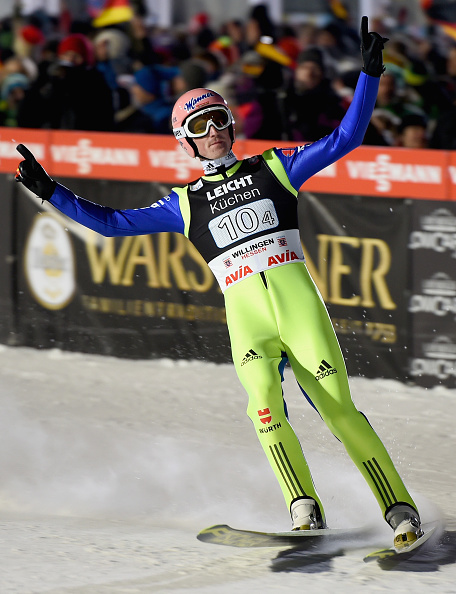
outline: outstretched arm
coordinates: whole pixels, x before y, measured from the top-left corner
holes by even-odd
[[[33,154],[23,145],[18,145],[17,150],[25,159],[19,164],[15,180],[21,183],[40,198],[48,201],[61,212],[77,222],[105,236],[139,235],[167,231],[184,232],[184,222],[180,211],[178,195],[173,191],[167,196],[146,208],[118,210],[96,204],[76,195],[69,189],[53,180],[35,158]]]

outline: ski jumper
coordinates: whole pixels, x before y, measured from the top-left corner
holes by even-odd
[[[140,235],[161,232],[179,232],[188,237],[205,259],[218,281],[224,295],[233,360],[238,376],[249,396],[248,414],[279,483],[288,508],[297,497],[309,496],[317,501],[324,521],[323,506],[317,493],[299,441],[289,422],[282,391],[283,369],[288,360],[302,391],[333,433],[342,443],[367,482],[378,502],[384,516],[392,505],[401,502],[416,507],[381,441],[363,414],[357,410],[351,398],[345,363],[332,324],[321,296],[306,268],[298,230],[297,193],[305,181],[361,144],[375,104],[379,79],[361,72],[352,103],[340,125],[332,134],[309,145],[284,150],[272,148],[259,155],[236,162],[222,173],[204,176],[182,188],[173,188],[169,195],[148,207],[139,209],[116,210],[91,203],[59,184],[49,202],[70,218],[106,236]]]

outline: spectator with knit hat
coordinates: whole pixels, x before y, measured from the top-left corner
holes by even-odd
[[[118,77],[128,73],[130,73],[132,61],[128,54],[131,44],[130,40],[127,34],[118,29],[112,28],[108,28],[100,31],[95,37],[93,41],[97,68],[104,74],[107,81],[112,90],[118,89]]]
[[[22,57],[30,57],[35,58],[38,50],[43,44],[46,38],[40,28],[32,24],[28,24],[19,28],[17,33],[14,38],[13,47],[15,55]]]
[[[12,73],[6,76],[1,85],[0,116],[0,126],[17,127],[18,125],[17,117],[19,107],[24,98],[27,89],[29,88],[30,82],[29,78],[23,73],[18,72],[16,73]]]
[[[11,55],[4,60],[0,73],[0,85],[4,79],[11,74],[15,74],[19,73],[24,75],[28,78],[29,82],[35,80],[38,75],[38,67],[35,61],[27,57],[20,57],[15,55]]]
[[[429,137],[426,117],[416,113],[411,113],[404,116],[398,128],[398,132],[396,142],[397,146],[413,149],[429,148]]]
[[[122,81],[125,76],[131,76],[131,67],[132,61],[128,54],[131,44],[128,35],[121,30],[112,27],[101,30],[95,37],[93,42],[95,57],[96,67],[103,75],[112,93],[114,111],[116,115],[127,104],[129,99],[128,92],[124,87]]]
[[[303,51],[298,57],[297,64],[292,81],[284,99],[284,112],[287,116],[289,140],[313,142],[332,132],[339,124],[346,112],[341,99],[333,89],[330,81],[327,77],[323,54],[319,48],[315,47]]]

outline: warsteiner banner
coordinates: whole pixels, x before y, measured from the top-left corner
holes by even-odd
[[[218,362],[231,360],[222,295],[209,269],[190,243],[179,234],[118,238],[104,238],[70,221],[13,181],[19,158],[16,145],[24,142],[51,175],[83,197],[114,208],[138,208],[152,204],[168,194],[171,186],[181,186],[200,176],[200,165],[181,150],[171,135],[116,134],[0,128],[0,174],[4,222],[0,245],[1,284],[0,289],[0,341],[9,344],[82,351],[130,357],[202,358]],[[328,307],[351,375],[395,378],[427,385],[455,385],[456,351],[456,277],[454,270],[456,235],[456,152],[361,146],[304,182],[299,199],[301,238],[309,269]],[[239,159],[261,153],[273,144],[288,149],[290,144],[238,139],[234,148]]]
[[[403,379],[406,375],[407,359],[408,322],[406,309],[408,220],[408,207],[403,200],[377,199],[306,193],[300,197],[299,210],[301,235],[308,268],[321,293],[329,311],[346,360],[349,374],[371,377],[388,377]]]
[[[18,343],[30,346],[52,347],[136,358],[158,357],[201,358],[217,362],[230,361],[230,352],[222,294],[209,268],[193,246],[183,235],[172,233],[115,238],[105,238],[68,219],[47,203],[42,204],[27,190],[18,184],[16,205],[20,215],[17,219],[18,264],[16,310]],[[308,267],[329,309],[351,375],[378,376],[403,378],[407,371],[407,309],[405,300],[408,238],[407,208],[402,200],[378,199],[302,193],[299,198],[301,236]],[[75,180],[62,181],[77,193],[102,204],[123,208],[138,208],[159,200],[170,188],[161,184]]]
[[[25,189],[17,185],[18,229],[18,281],[16,302],[18,343],[45,348],[57,348],[134,358],[162,357],[204,359],[220,362],[229,360],[230,356],[223,298],[211,271],[191,243],[182,234],[172,233],[115,238],[105,238],[68,219],[47,203],[42,204]],[[71,186],[89,199],[116,207],[142,207],[155,201],[151,184],[138,184],[126,182],[92,182],[83,192],[73,180]]]

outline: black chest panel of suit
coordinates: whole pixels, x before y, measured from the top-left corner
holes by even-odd
[[[208,262],[249,239],[258,239],[271,233],[298,228],[297,197],[286,189],[268,166],[262,156],[256,156],[242,161],[235,173],[229,175],[236,165],[229,169],[227,177],[215,176],[215,180],[205,177],[188,186],[188,197],[190,208],[190,223],[188,237],[204,258]]]

